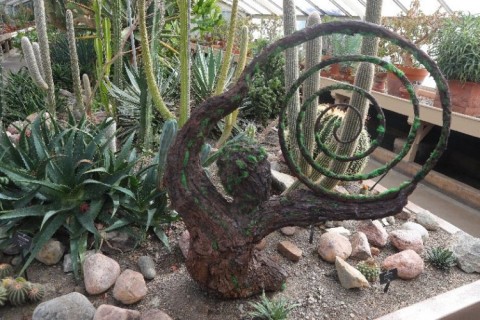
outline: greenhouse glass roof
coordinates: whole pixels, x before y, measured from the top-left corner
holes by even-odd
[[[295,0],[296,9],[298,17],[307,16],[316,10],[322,14],[336,16],[354,16],[359,17],[364,16],[366,0]],[[451,13],[455,11],[462,11],[476,14],[480,13],[480,1],[439,0],[421,0],[421,10],[427,14],[435,12],[439,8],[446,12]],[[282,8],[283,0],[239,0],[239,10],[250,16],[255,17],[281,16],[283,11]],[[411,0],[383,0],[382,16],[396,16],[410,7]],[[230,6],[233,0],[220,0],[218,1]]]

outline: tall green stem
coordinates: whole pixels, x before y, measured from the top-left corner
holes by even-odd
[[[190,0],[178,0],[178,2],[180,13],[180,63],[181,67],[180,80],[180,109],[179,122],[178,124],[180,128],[185,124],[190,115],[190,86],[191,88],[190,77],[191,72],[190,63]]]
[[[120,52],[120,56],[118,56],[114,62],[113,84],[121,88],[122,79],[123,73],[123,56],[121,53],[123,48],[121,47],[122,41],[121,37],[122,23],[122,18],[123,14],[121,8],[121,0],[113,0],[112,12],[113,20],[112,26],[113,36],[113,52],[116,57]]]
[[[155,106],[161,115],[164,120],[174,119],[175,117],[166,106],[162,98],[158,87],[155,80],[154,72],[152,64],[152,60],[149,45],[146,22],[146,15],[145,0],[138,0],[139,22],[139,29],[141,37],[142,54],[142,58],[144,65],[147,81],[148,88],[152,96],[153,101]]]
[[[73,88],[76,100],[76,107],[78,112],[84,113],[85,111],[82,93],[79,65],[76,44],[75,37],[75,33],[73,21],[73,15],[71,11],[67,9],[66,14],[66,18],[67,38],[69,46],[70,63],[71,67],[73,84]]]

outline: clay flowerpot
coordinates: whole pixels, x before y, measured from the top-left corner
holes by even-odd
[[[322,75],[323,70],[325,70],[324,75],[328,74],[327,76],[332,78],[335,79],[339,77],[341,73],[340,70],[341,69],[340,64],[336,63],[338,64],[333,64],[328,66],[329,69],[322,69],[321,73]],[[326,55],[322,57],[322,61],[327,60],[331,58],[331,56]]]
[[[480,83],[468,82],[463,83],[457,80],[448,80],[450,92],[452,111],[460,113],[467,115],[476,117],[480,116]],[[441,107],[441,105],[438,92],[435,97],[434,104],[435,107]]]
[[[427,77],[429,73],[426,69],[422,68],[409,67],[401,65],[395,65],[398,69],[402,70],[409,81],[413,84],[418,84],[424,81],[426,77]],[[404,87],[402,83],[394,74],[389,72],[387,78],[387,82],[388,94],[404,98],[409,98],[408,93]]]
[[[372,89],[375,91],[382,92],[382,93],[386,91],[386,82],[388,74],[387,72],[376,72],[374,78],[374,83]]]

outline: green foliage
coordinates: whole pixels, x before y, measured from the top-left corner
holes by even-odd
[[[357,264],[356,268],[362,273],[369,282],[374,282],[378,280],[380,269],[376,262],[372,259],[368,259],[370,260],[363,261]]]
[[[440,247],[437,247],[427,250],[426,259],[430,264],[439,269],[444,271],[448,271],[449,269],[457,264],[457,259],[454,255],[452,251],[448,249]]]
[[[434,57],[438,66],[444,75],[449,80],[459,80],[463,82],[480,82],[480,58],[479,54],[480,50],[480,41],[478,41],[478,35],[480,31],[480,17],[475,15],[469,15],[465,14],[458,17],[453,17],[446,20],[442,27],[436,33],[429,53]]]
[[[45,101],[46,93],[35,84],[26,68],[22,68],[16,73],[11,73],[7,76],[4,94],[4,104],[5,110],[3,110],[3,119],[4,123],[10,123],[17,120],[24,120],[28,115],[45,109]]]
[[[281,298],[275,301],[268,299],[263,291],[260,302],[252,302],[248,304],[254,308],[254,311],[248,312],[249,316],[267,320],[282,320],[287,319],[289,312],[298,306],[297,304],[292,304],[284,298]]]
[[[0,280],[8,277],[13,276],[13,267],[9,264],[5,263],[1,263],[0,266]]]
[[[265,126],[270,119],[276,118],[279,114],[282,105],[279,103],[285,94],[285,89],[284,70],[285,60],[283,55],[276,55],[270,57],[267,63],[258,68],[249,84],[249,91],[242,104],[241,113],[241,117],[260,123]]]
[[[71,67],[70,66],[70,60],[67,37],[65,33],[60,33],[51,38],[50,54],[52,62],[52,69],[54,80],[57,86],[71,91],[73,87]],[[95,51],[92,39],[82,39],[77,41],[76,42],[77,53],[80,70],[80,74],[87,74],[92,81],[95,79],[95,59],[91,58],[95,56]]]
[[[96,228],[95,221],[102,221],[106,226],[115,223],[114,216],[119,206],[118,200],[121,195],[132,193],[120,185],[130,174],[136,159],[136,153],[132,146],[133,136],[116,156],[109,151],[105,133],[111,123],[105,122],[96,127],[90,128],[85,118],[76,124],[72,118],[67,128],[62,128],[52,119],[45,121],[40,116],[33,123],[22,131],[19,144],[14,147],[4,132],[0,137],[0,152],[1,156],[0,171],[12,181],[11,185],[0,192],[0,198],[5,202],[10,202],[13,209],[0,212],[0,220],[6,223],[7,233],[11,235],[16,231],[21,231],[33,236],[33,246],[21,272],[25,270],[43,245],[60,229],[66,230],[70,237],[70,247],[75,274],[78,275],[78,263],[86,250],[88,234],[93,234],[97,248],[101,240],[100,234]],[[111,208],[111,213],[107,214],[107,208]]]
[[[221,67],[224,56],[222,51],[215,51],[210,47],[206,53],[198,46],[197,51],[192,63],[192,89],[194,94],[194,98],[197,103],[203,102],[206,99],[214,94],[219,77]],[[225,87],[228,86],[233,76],[234,68],[230,68],[226,78]]]
[[[191,11],[192,13],[192,23],[194,26],[191,31],[199,31],[202,38],[207,34],[211,34],[216,27],[224,26],[225,22],[222,16],[221,8],[216,4],[217,0],[198,0],[193,3]]]

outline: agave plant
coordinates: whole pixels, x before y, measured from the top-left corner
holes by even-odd
[[[4,231],[10,235],[17,231],[21,231],[33,236],[33,246],[30,250],[30,254],[21,272],[25,270],[45,243],[60,229],[66,230],[70,237],[70,248],[75,273],[78,277],[78,266],[87,248],[87,236],[93,233],[97,247],[101,241],[101,236],[96,227],[95,221],[103,221],[106,225],[115,223],[112,219],[119,207],[118,194],[132,194],[129,190],[122,187],[122,183],[130,174],[137,158],[136,153],[132,145],[133,135],[115,156],[108,148],[109,142],[106,133],[111,123],[107,121],[94,128],[89,128],[88,122],[84,119],[77,123],[71,116],[69,126],[62,128],[54,119],[46,119],[42,114],[31,125],[24,128],[18,145],[13,145],[5,134],[0,134],[0,171],[12,182],[0,191],[0,200],[10,202],[13,209],[0,212],[0,220],[4,225]]]
[[[209,48],[207,52],[204,52],[200,46],[199,46],[192,64],[192,88],[196,102],[201,102],[212,95],[215,90],[221,67],[223,58],[223,52],[220,50],[215,52],[212,48]],[[231,81],[234,73],[234,68],[230,68],[227,77],[225,84],[226,88]]]

